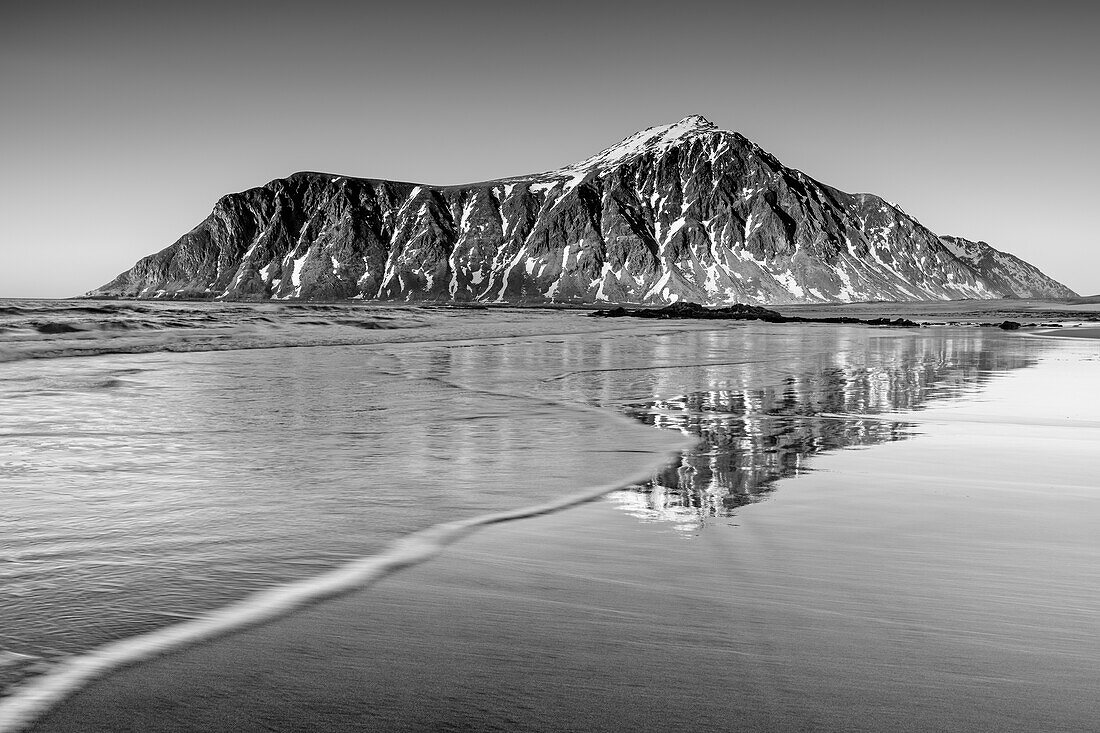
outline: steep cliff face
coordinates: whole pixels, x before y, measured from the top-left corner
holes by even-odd
[[[976,242],[957,237],[941,236],[940,240],[959,260],[967,264],[995,289],[1023,298],[1040,298],[1044,297],[1073,298],[1076,293],[1043,273],[1036,267],[1008,253],[997,250],[984,241]]]
[[[787,167],[741,135],[718,129],[702,117],[689,117],[674,124],[647,129],[586,160],[555,171],[476,184],[444,187],[302,172],[220,200],[208,218],[170,247],[150,256],[90,295],[133,297],[214,297],[228,299],[418,299],[496,302],[543,302],[547,301],[664,303],[687,300],[711,304],[1014,297],[1065,294],[1070,291],[1009,254],[970,259],[894,206],[873,195],[843,193]],[[1038,275],[1021,279],[1022,267]]]

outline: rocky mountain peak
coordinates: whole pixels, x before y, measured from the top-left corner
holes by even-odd
[[[690,115],[673,124],[664,126],[667,136],[672,137],[692,136],[696,134],[714,132],[720,130],[715,124],[701,115]]]
[[[672,147],[689,142],[696,138],[718,132],[722,132],[718,127],[701,115],[690,115],[674,123],[646,128],[624,139],[620,142],[580,162],[543,174],[537,178],[556,178],[582,176],[596,169],[606,169],[652,153],[659,153]]]
[[[675,122],[642,130],[580,162],[548,172],[448,187],[305,172],[221,199],[210,217],[172,246],[146,258],[92,294],[131,297],[193,297],[227,299],[384,299],[492,302],[761,303],[1012,297],[1069,297],[1073,293],[1027,263],[982,243],[936,236],[907,213],[872,194],[849,195],[786,166],[738,133],[722,130],[699,114]]]

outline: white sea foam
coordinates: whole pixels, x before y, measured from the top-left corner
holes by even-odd
[[[659,460],[615,482],[590,487],[545,503],[439,524],[399,539],[380,554],[364,557],[317,576],[260,592],[193,620],[111,643],[65,661],[54,671],[28,681],[0,701],[0,733],[24,730],[50,709],[91,682],[115,670],[242,630],[274,621],[308,605],[369,586],[386,575],[423,562],[437,555],[449,545],[482,527],[503,522],[542,515],[570,507],[649,480],[660,465],[673,460],[694,441],[683,440],[679,446],[659,454]],[[581,405],[570,405],[576,409],[608,416],[608,411]]]

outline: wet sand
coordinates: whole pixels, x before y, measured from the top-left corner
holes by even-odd
[[[690,527],[653,513],[641,519],[614,497],[547,516],[493,526],[463,540],[432,561],[387,578],[368,589],[319,605],[281,621],[123,671],[84,690],[39,721],[39,731],[478,730],[859,730],[1076,731],[1092,729],[1100,718],[1100,634],[1100,550],[1094,535],[1100,514],[1098,423],[1071,395],[1091,378],[1070,363],[1056,362],[1046,376],[1029,369],[993,384],[975,404],[922,410],[914,439],[816,457],[810,473],[782,481],[772,497],[729,518],[710,518]],[[1053,377],[1063,386],[1055,395],[1035,391]]]
[[[1078,327],[1072,328],[1053,329],[1048,331],[1043,331],[1037,332],[1041,335],[1048,336],[1061,336],[1075,338],[1100,339],[1100,327]]]

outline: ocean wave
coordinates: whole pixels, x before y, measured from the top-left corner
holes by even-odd
[[[654,470],[677,459],[692,441],[682,439],[677,447],[656,455],[657,460],[613,483],[593,486],[548,502],[439,524],[403,537],[378,554],[362,557],[325,573],[260,592],[194,619],[107,644],[59,663],[53,670],[25,682],[0,702],[0,733],[23,730],[50,709],[91,682],[117,669],[278,619],[306,606],[371,585],[389,574],[427,561],[458,540],[483,527],[555,512],[649,481]],[[604,410],[578,405],[577,409],[607,414]]]
[[[407,308],[321,304],[300,304],[116,303],[100,306],[48,301],[0,305],[0,362],[163,351],[179,352],[308,346],[365,344],[365,331],[394,330],[424,326],[423,315]]]

